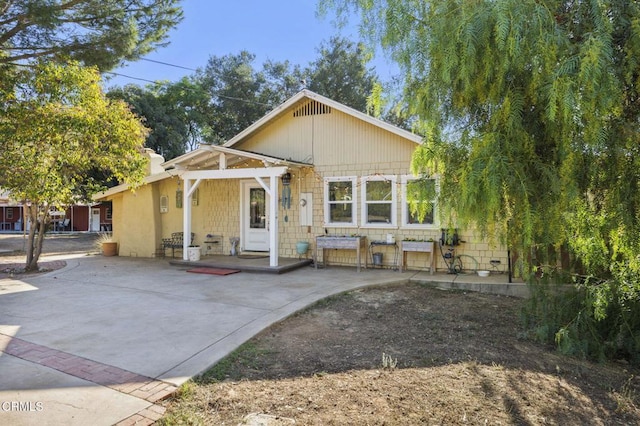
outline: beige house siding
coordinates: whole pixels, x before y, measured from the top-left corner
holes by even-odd
[[[416,144],[384,129],[377,127],[334,109],[330,113],[299,117],[294,117],[293,112],[283,115],[270,124],[233,147],[235,148],[304,163],[313,163],[316,167],[333,169],[337,172],[341,170],[345,171],[355,164],[361,164],[369,167],[376,165],[383,169],[396,168],[400,165],[408,170],[411,154],[415,148]]]

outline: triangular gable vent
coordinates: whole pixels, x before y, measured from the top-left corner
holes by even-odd
[[[300,117],[316,115],[325,114],[331,114],[331,107],[316,101],[312,100],[302,106],[293,112],[293,117]]]

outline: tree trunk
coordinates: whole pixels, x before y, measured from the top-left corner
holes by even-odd
[[[39,270],[38,262],[42,249],[45,234],[50,222],[50,217],[47,205],[37,205],[35,203],[27,207],[28,215],[31,225],[28,236],[26,251],[26,262],[25,271],[29,272]]]

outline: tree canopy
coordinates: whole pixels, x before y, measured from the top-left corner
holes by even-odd
[[[0,186],[11,193],[12,197],[25,203],[31,224],[27,254],[27,270],[36,269],[43,238],[50,220],[49,211],[51,207],[60,207],[81,201],[80,194],[91,194],[104,188],[104,183],[94,177],[104,173],[135,187],[140,184],[145,172],[145,159],[141,153],[147,131],[124,102],[108,100],[103,94],[97,69],[70,64],[64,66],[48,63],[22,69],[11,76],[11,81],[4,79],[0,119]]]
[[[256,121],[286,98],[287,94],[293,94],[299,87],[299,83],[293,84],[290,77],[292,71],[289,63],[282,63],[266,62],[261,70],[255,69],[255,55],[247,51],[242,51],[237,54],[231,54],[219,57],[214,56],[210,57],[205,67],[194,78],[195,82],[210,96],[209,123],[211,132],[205,135],[205,141],[217,144],[225,142]]]
[[[26,60],[45,58],[58,60],[70,58],[88,65],[98,66],[102,70],[111,69],[119,65],[122,60],[136,60],[166,43],[168,32],[182,20],[182,12],[178,5],[180,0],[57,0],[53,1],[31,0],[7,0],[0,3],[0,63],[19,63]]]
[[[249,126],[304,87],[364,112],[368,111],[368,101],[378,80],[374,70],[366,67],[370,58],[363,46],[341,38],[334,37],[319,48],[317,60],[302,68],[300,64],[293,65],[287,61],[281,62],[267,60],[259,68],[255,63],[255,55],[247,51],[221,56],[211,56],[204,68],[176,83],[160,82],[142,88],[134,84],[109,89],[109,96],[127,101],[151,130],[146,145],[169,159],[195,147],[197,141],[216,144],[225,142]]]
[[[427,138],[414,157],[415,172],[441,173],[441,205],[449,207],[447,217],[461,225],[471,224],[528,255],[542,254],[537,248],[568,246],[577,262],[576,269],[602,278],[608,284],[589,287],[578,317],[602,318],[615,306],[618,315],[601,343],[610,339],[627,342],[640,353],[640,335],[623,331],[640,325],[640,256],[640,108],[638,103],[640,86],[640,3],[632,0],[502,0],[417,2],[410,0],[326,0],[323,7],[334,7],[343,13],[359,11],[371,40],[386,47],[404,71],[406,100],[423,121]]]
[[[121,88],[117,87],[112,89],[108,93],[108,98],[125,100],[131,107],[133,112],[143,120],[145,126],[150,130],[145,145],[168,160],[177,157],[187,151],[194,149],[204,133],[208,131],[209,127],[206,118],[210,109],[209,98],[205,91],[191,80],[186,77],[176,83],[157,83],[143,88],[137,85],[127,85]]]
[[[367,112],[367,100],[373,93],[375,84],[378,83],[378,76],[372,68],[367,68],[367,63],[371,60],[371,56],[362,43],[355,43],[347,39],[333,36],[328,42],[323,42],[318,51],[319,57],[306,69],[304,78],[307,82],[307,87],[313,91],[362,112]]]

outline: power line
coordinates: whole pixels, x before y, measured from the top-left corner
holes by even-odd
[[[183,66],[160,61],[144,58],[140,58],[140,60],[159,64],[163,65],[182,69],[196,72],[199,70],[191,68]]]
[[[119,73],[107,71],[103,74],[108,74],[140,81],[156,84],[168,83],[171,84],[169,81],[165,80],[164,81],[158,80],[155,81],[143,78],[131,76]],[[268,107],[273,107],[271,104],[250,100],[219,94],[210,94],[216,96],[220,98],[242,102],[250,104],[262,105]]]
[[[128,75],[123,74],[109,71],[103,71],[103,74],[108,74],[119,77],[122,77],[134,80],[142,81],[155,84],[157,83],[161,83],[163,81],[159,80],[151,80],[143,78],[130,76]]]

